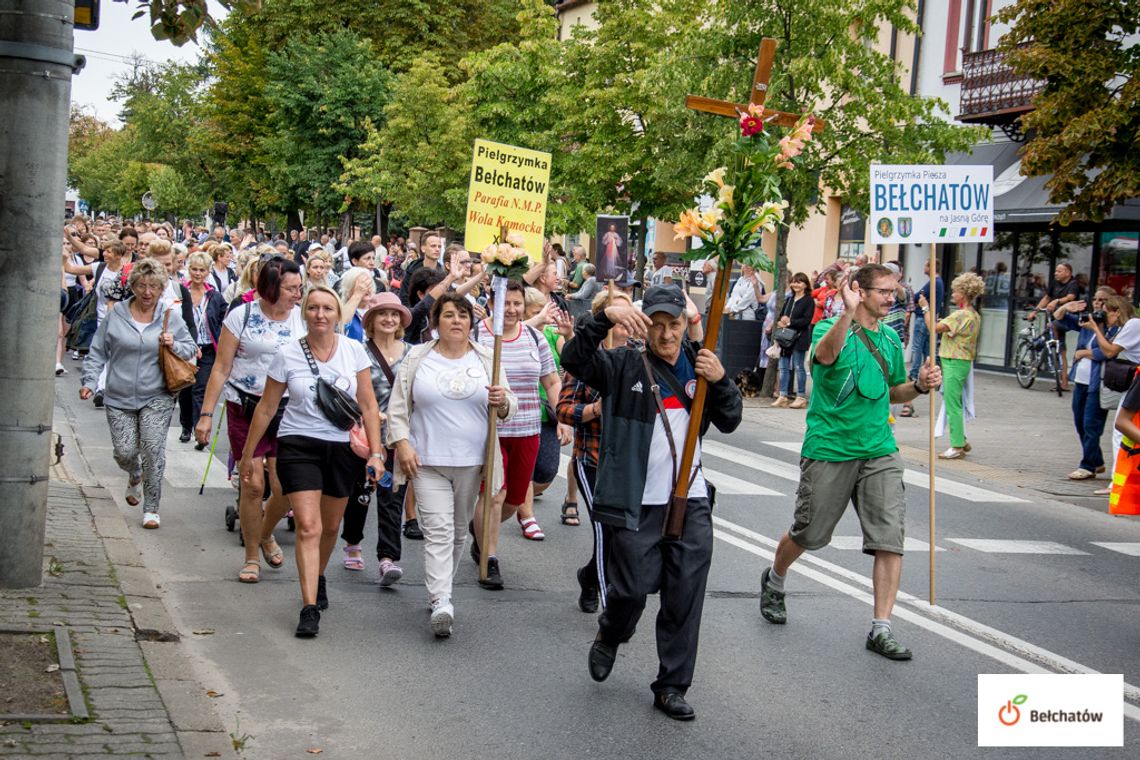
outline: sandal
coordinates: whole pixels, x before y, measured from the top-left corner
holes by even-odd
[[[244,583],[258,583],[260,579],[260,562],[257,560],[246,560],[243,565],[239,573],[238,578],[239,582]]]
[[[913,405],[909,404],[903,404],[898,417],[908,418],[915,417],[915,411]]]
[[[272,535],[268,538],[260,542],[261,552],[268,566],[272,568],[280,568],[284,562],[284,557],[283,552]]]
[[[363,571],[365,566],[362,554],[362,550],[359,544],[343,546],[344,557],[343,562],[345,569],[352,571]]]
[[[576,502],[564,501],[561,507],[561,521],[563,525],[574,526],[580,525],[578,506]]]
[[[519,524],[524,537],[530,540],[537,541],[542,541],[545,537],[544,533],[534,517],[531,517],[524,520],[519,519]]]

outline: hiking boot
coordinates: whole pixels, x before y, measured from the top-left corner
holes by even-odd
[[[866,648],[891,660],[903,661],[912,659],[912,652],[899,643],[893,636],[893,632],[888,629],[872,639],[869,633],[866,640]]]
[[[761,583],[762,587],[760,601],[760,609],[762,617],[772,624],[786,624],[785,593],[772,589],[768,584],[769,575],[771,568],[767,568],[762,572]]]

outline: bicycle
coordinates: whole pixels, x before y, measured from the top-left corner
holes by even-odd
[[[1018,381],[1021,387],[1028,389],[1032,387],[1040,371],[1051,372],[1054,377],[1054,389],[1059,397],[1063,395],[1061,380],[1062,368],[1060,353],[1060,343],[1053,328],[1054,319],[1051,312],[1046,309],[1040,308],[1033,311],[1044,313],[1043,329],[1038,333],[1036,320],[1030,321],[1028,325],[1021,330],[1015,352],[1015,365]]]

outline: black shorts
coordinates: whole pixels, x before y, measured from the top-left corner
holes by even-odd
[[[539,437],[539,448],[532,478],[533,482],[542,485],[550,484],[557,477],[560,461],[561,445],[558,440],[556,422],[544,422],[541,427]]]
[[[320,491],[322,495],[337,498],[347,498],[358,481],[363,482],[366,477],[366,462],[353,453],[348,442],[333,442],[305,436],[290,435],[277,438],[277,472],[284,494],[306,491]]]

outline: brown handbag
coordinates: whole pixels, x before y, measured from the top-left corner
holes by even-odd
[[[165,382],[166,389],[171,393],[177,393],[184,389],[193,385],[196,378],[197,368],[196,364],[180,357],[172,350],[161,342],[160,336],[159,353],[159,362]],[[164,335],[167,331],[170,310],[167,310],[164,315],[162,330]]]

